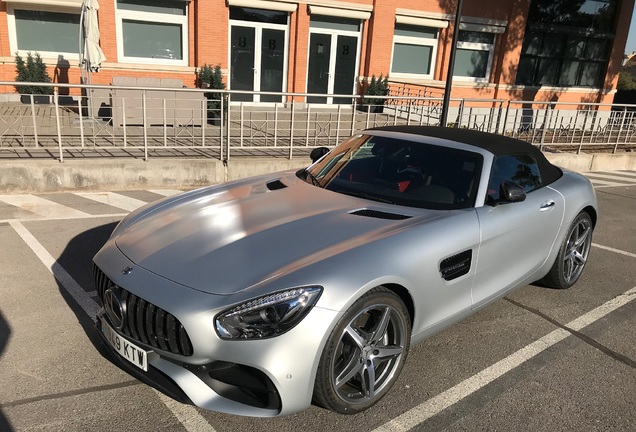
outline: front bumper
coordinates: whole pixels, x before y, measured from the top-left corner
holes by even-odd
[[[177,400],[190,401],[201,408],[224,413],[260,417],[269,417],[292,414],[310,407],[317,366],[327,337],[339,315],[337,312],[316,307],[294,328],[283,335],[263,340],[224,340],[219,338],[214,329],[214,317],[230,305],[228,297],[204,293],[181,286],[134,265],[115,246],[103,248],[95,258],[95,262],[113,283],[174,315],[186,329],[192,342],[193,352],[191,356],[183,356],[151,347],[135,339],[130,341],[148,350],[148,373],[136,368],[111,349],[112,353],[127,370],[133,369],[133,375],[153,384]],[[121,269],[134,266],[133,271],[124,276],[109,269]],[[103,338],[101,320],[109,320],[102,309],[98,315],[100,332]],[[129,340],[129,336],[119,335]]]

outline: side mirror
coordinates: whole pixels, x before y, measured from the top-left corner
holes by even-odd
[[[500,186],[500,202],[507,203],[523,202],[526,198],[526,194],[525,191],[522,187],[515,183],[510,181],[504,181]]]
[[[310,157],[312,161],[313,164],[317,161],[330,151],[330,149],[326,147],[320,147],[313,149],[310,154]]]

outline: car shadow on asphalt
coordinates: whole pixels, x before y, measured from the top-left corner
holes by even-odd
[[[93,316],[88,316],[86,312],[67,290],[60,281],[56,279],[61,294],[76,317],[94,348],[107,360],[119,369],[124,371],[134,378],[183,403],[191,403],[173,382],[162,382],[166,379],[157,371],[151,368],[146,372],[137,369],[110,351],[101,337]],[[107,241],[118,222],[114,222],[90,229],[79,234],[70,240],[58,259],[58,264],[88,293],[95,293],[96,288],[92,273],[92,260],[95,255]],[[96,294],[90,298],[100,306],[101,303]],[[156,383],[160,381],[163,385]],[[4,431],[1,426],[0,431]]]
[[[11,329],[0,310],[0,361],[10,338],[11,333]],[[3,431],[11,432],[14,430],[8,420],[4,415],[0,408],[0,430]]]
[[[79,284],[82,289],[88,293],[93,293],[95,289],[92,273],[92,258],[107,241],[118,222],[113,222],[90,229],[79,234],[70,240],[57,260],[58,264]],[[104,357],[108,358],[108,354],[101,341],[95,325],[94,317],[88,315],[78,302],[67,290],[63,283],[56,279],[60,293],[76,316],[78,321],[92,344]],[[91,296],[94,302],[99,304],[99,299],[95,296]]]

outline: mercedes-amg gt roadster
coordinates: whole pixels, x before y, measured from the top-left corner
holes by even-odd
[[[120,366],[177,399],[219,412],[264,417],[286,415],[308,408],[312,402],[339,413],[354,414],[371,407],[391,389],[403,367],[410,347],[518,288],[534,282],[553,288],[569,288],[580,278],[586,264],[598,215],[595,192],[586,177],[554,167],[535,146],[511,138],[468,130],[398,125],[361,131],[332,149],[315,149],[316,160],[306,169],[259,176],[183,193],[142,207],[123,219],[94,259],[94,277],[102,306],[97,325],[104,342]]]

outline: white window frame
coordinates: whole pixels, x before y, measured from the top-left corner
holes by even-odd
[[[496,34],[488,32],[479,32],[484,33],[491,34],[493,38],[493,44],[458,41],[457,44],[457,48],[475,51],[484,51],[489,53],[487,63],[485,75],[484,77],[472,77],[453,74],[453,80],[472,82],[489,82],[491,72],[492,62],[494,54],[494,45],[496,41]],[[460,31],[470,31],[468,30],[464,30],[460,29]]]
[[[26,56],[29,52],[33,53],[37,52],[43,58],[57,58],[61,55],[68,60],[75,58],[79,58],[79,52],[73,52],[30,50],[21,50],[18,48],[17,33],[15,18],[15,10],[24,10],[57,13],[63,13],[77,15],[78,19],[81,13],[81,9],[71,7],[67,7],[52,5],[22,4],[7,4],[7,16],[9,43],[11,53],[17,53],[21,56]],[[78,39],[79,37],[79,27],[78,29]],[[78,51],[79,49],[79,41],[78,43]]]
[[[117,49],[118,61],[122,63],[154,64],[161,65],[166,65],[187,66],[189,62],[189,4],[185,3],[185,15],[175,15],[119,9],[117,0],[113,0],[115,4]],[[124,55],[123,20],[128,20],[139,21],[162,24],[176,24],[181,26],[182,51],[183,59],[152,58],[127,56]]]
[[[436,66],[439,37],[439,29],[435,28],[437,32],[437,38],[415,37],[409,36],[395,35],[395,28],[394,31],[394,35],[391,53],[391,62],[389,71],[389,75],[393,78],[422,79],[433,79]],[[393,63],[395,47],[396,43],[419,46],[431,46],[432,48],[430,69],[429,73],[416,74],[393,72]]]

